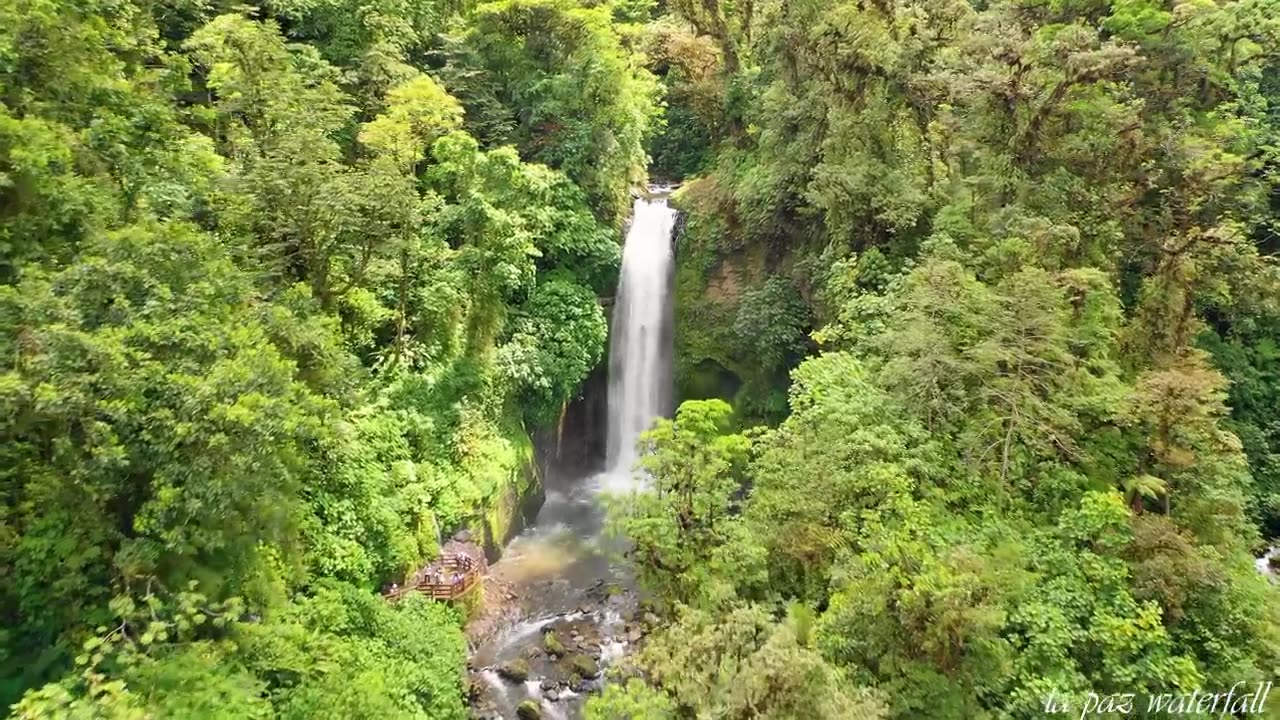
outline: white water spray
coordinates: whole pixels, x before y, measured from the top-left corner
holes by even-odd
[[[641,433],[648,429],[655,419],[668,413],[671,400],[671,289],[673,260],[672,239],[676,213],[668,204],[666,191],[657,189],[651,197],[638,199],[635,203],[632,222],[626,238],[612,321],[608,395],[608,422],[606,474],[615,477],[630,475],[637,458],[636,444]]]

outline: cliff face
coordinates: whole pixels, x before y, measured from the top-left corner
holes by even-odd
[[[534,437],[538,460],[545,477],[584,477],[602,470],[606,450],[608,405],[608,360],[602,360],[583,382],[579,396],[566,404],[555,426],[538,429]],[[608,346],[604,352],[607,359]]]
[[[675,316],[675,376],[677,400],[719,397],[732,403],[743,420],[764,421],[779,419],[785,412],[789,370],[802,355],[813,316],[801,299],[807,283],[798,246],[770,237],[753,237],[737,222],[732,201],[712,177],[689,182],[674,199],[686,216],[676,240]]]
[[[544,479],[547,463],[545,452],[523,427],[507,429],[506,439],[514,452],[490,470],[498,476],[492,493],[479,502],[461,529],[467,531],[470,540],[483,548],[486,557],[491,563],[500,558],[507,544],[533,521],[545,499]]]

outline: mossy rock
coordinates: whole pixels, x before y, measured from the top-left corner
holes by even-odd
[[[529,676],[529,667],[527,662],[523,659],[516,659],[505,663],[496,670],[500,676],[505,679],[514,682],[523,682],[527,680]]]
[[[474,586],[465,594],[458,598],[453,604],[459,608],[463,616],[464,621],[470,621],[480,616],[484,610],[484,584],[482,580]]]
[[[555,657],[560,657],[565,655],[566,651],[564,646],[553,631],[549,631],[544,635],[543,642],[543,646],[548,655]]]
[[[482,495],[480,502],[471,508],[469,515],[459,532],[469,534],[469,541],[482,546],[489,563],[497,561],[508,542],[526,527],[541,506],[545,497],[538,465],[534,456],[533,443],[520,417],[505,417],[498,421],[498,429],[503,449],[497,458],[483,468],[469,468],[490,479],[480,491]]]
[[[599,669],[596,661],[589,656],[581,653],[576,653],[566,658],[563,665],[566,670],[572,675],[576,675],[584,679],[596,677],[599,673]]]
[[[519,720],[542,720],[543,715],[540,706],[537,701],[529,699],[521,702],[517,708],[516,714]]]

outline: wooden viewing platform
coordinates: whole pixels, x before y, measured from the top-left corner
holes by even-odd
[[[430,564],[422,568],[414,574],[412,580],[403,586],[393,585],[382,593],[386,599],[394,601],[409,593],[416,592],[421,593],[434,600],[452,601],[466,594],[480,582],[481,569],[476,561],[465,553],[445,553]]]

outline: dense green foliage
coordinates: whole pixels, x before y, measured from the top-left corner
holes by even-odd
[[[442,534],[467,526],[494,543],[517,498],[535,485],[530,429],[555,422],[602,357],[608,331],[598,298],[612,293],[630,195],[648,176],[684,181],[676,283],[676,377],[685,404],[643,438],[647,490],[617,501],[613,520],[660,622],[619,681],[587,704],[588,718],[1029,718],[1043,715],[1045,699],[1105,694],[1218,690],[1275,679],[1280,665],[1280,601],[1251,558],[1280,527],[1280,1],[702,0],[271,0],[13,0],[0,6],[0,706],[27,718],[465,717],[464,644],[458,611],[415,599],[388,604],[376,592],[435,557]]]
[[[1280,125],[1280,5],[1270,0],[1198,3],[904,0],[900,2],[669,2],[670,16],[653,31],[676,57],[660,56],[674,125],[656,143],[669,167],[695,172],[676,197],[689,218],[678,248],[676,368],[679,391],[690,399],[644,438],[651,487],[615,507],[615,525],[632,539],[638,577],[670,622],[631,663],[636,678],[591,703],[590,717],[774,717],[1027,718],[1044,716],[1046,698],[1069,699],[1077,717],[1088,694],[1211,691],[1272,680],[1280,666],[1280,599],[1251,557],[1277,529],[1280,272],[1275,261]]]
[[[513,143],[529,158],[561,170],[581,186],[604,219],[621,220],[630,206],[630,189],[644,178],[646,160],[644,139],[655,114],[653,100],[658,89],[651,76],[623,47],[608,7],[587,7],[573,0],[504,0],[480,5],[449,70],[459,78],[460,96],[474,111],[468,116],[468,126],[479,138],[492,143]]]
[[[503,517],[537,482],[526,423],[550,423],[602,357],[606,328],[598,297],[614,285],[619,255],[616,221],[645,172],[644,141],[657,116],[655,82],[621,40],[609,11],[556,2],[451,3],[444,0],[273,2],[257,7],[223,2],[34,0],[0,6],[0,463],[0,704],[23,717],[463,717],[462,619],[445,607],[408,601],[391,606],[375,593],[435,557],[440,535],[468,525],[501,542]],[[551,128],[548,118],[571,118],[575,124]]]

